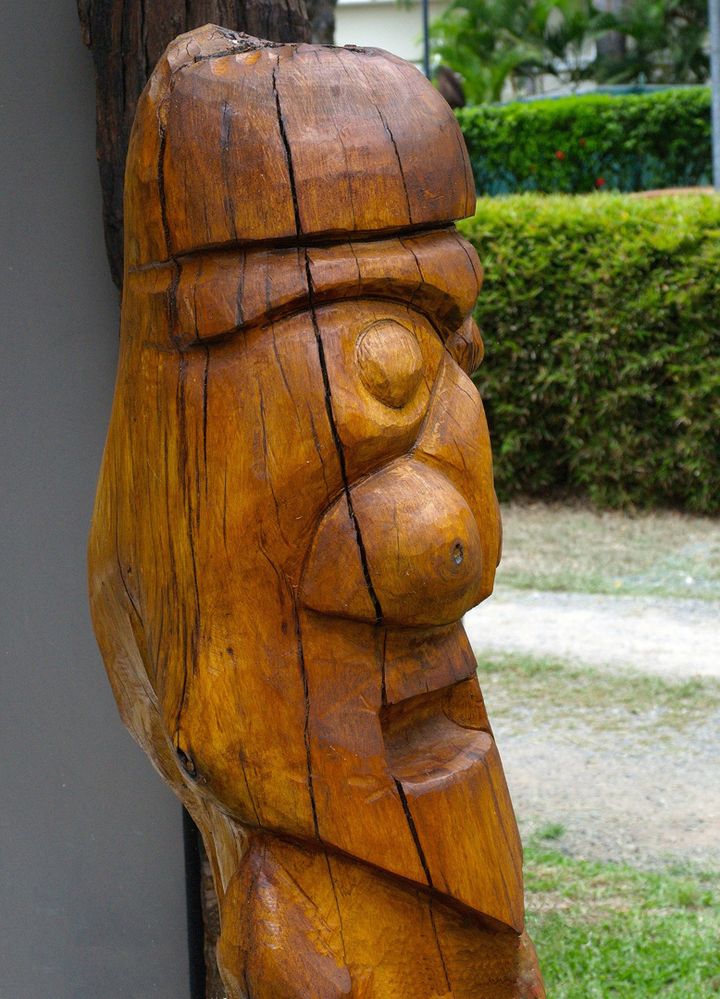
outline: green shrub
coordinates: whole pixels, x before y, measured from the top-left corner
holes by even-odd
[[[698,87],[635,95],[595,94],[532,102],[468,107],[457,112],[472,162],[478,194],[497,194],[527,191],[581,193],[600,188],[627,191],[709,184],[711,172],[710,118],[710,90]]]
[[[486,404],[493,437],[498,495],[576,495],[606,507],[672,506],[705,513],[720,513],[720,200],[707,194],[650,198],[597,194],[581,197],[522,195],[478,201],[476,216],[459,226],[477,249],[485,268],[485,280],[475,315],[487,342],[487,359],[476,376]]]

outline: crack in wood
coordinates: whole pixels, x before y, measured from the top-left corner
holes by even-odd
[[[299,613],[295,599],[293,599],[293,611],[298,657],[302,680],[304,700],[304,740],[306,759],[308,787],[314,827],[316,839],[321,840],[316,801],[315,797],[310,737],[309,735],[310,703],[309,686],[302,639],[302,634]]]
[[[310,310],[318,351],[319,361],[325,392],[325,404],[331,431],[338,459],[344,493],[360,559],[364,580],[375,614],[375,624],[381,624],[383,617],[382,607],[372,580],[367,553],[362,536],[361,527],[353,506],[351,489],[347,473],[344,450],[334,416],[330,383],[322,338],[313,302],[312,279],[309,258],[306,252],[306,269],[310,302]]]
[[[408,827],[416,849],[420,863],[422,867],[429,887],[434,888],[433,882],[427,862],[424,851],[421,845],[418,832],[413,818],[411,813],[405,792],[401,782],[398,778],[393,777],[406,819]]]
[[[272,74],[272,86],[275,99],[279,130],[285,152],[295,220],[296,236],[299,240],[302,233],[299,206],[291,147],[286,131],[285,122],[283,117],[280,96],[278,86],[278,80],[280,64],[280,55],[278,55]]]
[[[160,137],[158,155],[157,176],[158,192],[162,226],[166,244],[167,261],[171,267],[171,281],[167,291],[167,305],[170,335],[173,340],[177,341],[178,321],[177,295],[181,274],[181,265],[173,254],[170,229],[167,210],[165,182],[165,167],[164,163],[166,150],[167,136],[165,126],[159,118],[159,133]]]
[[[338,924],[343,954],[343,959],[347,966],[347,952],[344,934],[343,924],[336,883],[332,871],[330,857],[326,849],[324,853],[329,877],[335,902],[338,919]]]
[[[438,933],[433,906],[433,899],[431,895],[428,898],[428,907],[431,924],[445,980],[447,986],[448,992],[452,994],[452,987],[447,965]]]
[[[236,222],[234,197],[231,190],[229,165],[228,161],[231,146],[232,114],[229,102],[226,98],[221,105],[220,154],[221,171],[223,175],[224,201],[225,212],[230,224],[231,235],[234,240],[238,238]]]

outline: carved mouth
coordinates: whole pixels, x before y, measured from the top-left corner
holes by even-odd
[[[391,774],[407,791],[411,787],[438,785],[458,778],[465,771],[484,761],[493,743],[485,710],[477,685],[472,678],[452,685],[417,695],[395,704],[385,706],[381,711],[381,725]]]
[[[386,764],[393,780],[418,857],[429,886],[481,914],[519,931],[523,924],[521,854],[515,822],[500,763],[474,669],[474,658],[461,655],[468,643],[461,625],[456,625],[444,639],[447,650],[455,648],[454,669],[464,660],[466,672],[472,666],[472,673],[393,702],[388,699],[379,712]],[[427,676],[428,681],[440,679],[447,670],[447,659],[442,655]]]
[[[381,726],[391,773],[402,785],[439,782],[458,776],[462,771],[484,759],[493,741],[482,698],[475,677],[476,662],[462,625],[458,623],[447,628],[421,632],[406,631],[388,632],[385,651],[385,702],[380,713]]]
[[[419,629],[387,629],[384,645],[383,666],[383,704],[396,705],[417,695],[439,690],[474,676],[476,669],[476,660],[462,625],[459,621],[447,626]]]

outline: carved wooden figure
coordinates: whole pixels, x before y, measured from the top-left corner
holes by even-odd
[[[159,62],[139,103],[126,173],[126,239],[120,368],[90,542],[91,599],[95,628],[124,721],[196,819],[211,858],[221,911],[220,968],[232,999],[526,999],[545,995],[531,944],[524,932],[521,849],[506,785],[460,616],[490,593],[501,547],[484,410],[468,375],[481,359],[482,344],[471,314],[482,276],[479,261],[452,223],[474,211],[474,184],[461,135],[446,103],[413,67],[381,51],[269,43],[209,26],[176,39]]]

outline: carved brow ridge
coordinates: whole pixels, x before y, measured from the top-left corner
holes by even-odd
[[[316,305],[363,297],[394,300],[423,312],[446,337],[463,325],[473,308],[481,282],[481,267],[473,250],[451,226],[446,228],[397,233],[367,240],[348,239],[327,243],[256,246],[205,252],[181,258],[166,266],[173,297],[173,338],[179,345],[206,342],[285,317],[306,307],[311,299]],[[136,291],[165,294],[166,290],[157,268],[140,270],[128,274]]]
[[[447,221],[434,223],[423,223],[370,231],[344,232],[330,232],[311,234],[292,235],[286,238],[273,237],[266,240],[231,240],[218,243],[204,243],[162,260],[152,261],[128,267],[128,273],[133,274],[182,263],[189,260],[222,254],[249,253],[258,250],[268,252],[273,250],[333,247],[358,243],[369,243],[436,232],[455,232],[453,223]]]

